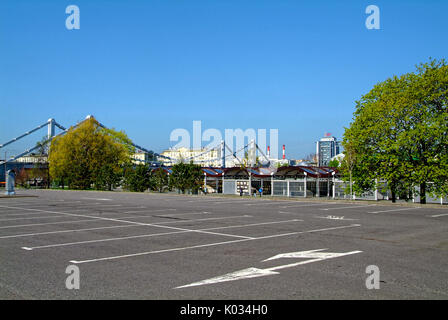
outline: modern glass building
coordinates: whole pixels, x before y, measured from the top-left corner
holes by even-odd
[[[318,166],[327,166],[333,157],[340,153],[341,146],[339,141],[334,137],[329,134],[325,134],[325,136],[316,143],[316,152],[318,160]]]

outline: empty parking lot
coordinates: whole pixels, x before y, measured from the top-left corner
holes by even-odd
[[[126,193],[32,190],[19,192],[32,197],[0,198],[0,299],[277,299],[387,299],[448,298],[448,209],[393,205],[388,202],[361,202],[351,203],[339,201],[287,200]],[[67,266],[79,267],[81,288],[72,290],[66,288]],[[366,288],[366,267],[376,265],[380,272],[380,289]]]

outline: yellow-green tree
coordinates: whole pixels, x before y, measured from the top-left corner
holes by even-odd
[[[124,132],[118,132],[114,130],[102,128],[94,118],[89,118],[76,127],[72,127],[64,136],[56,137],[51,144],[49,156],[49,165],[50,175],[53,180],[58,181],[63,185],[67,184],[69,188],[78,189],[86,189],[93,188],[103,190],[111,190],[121,179],[123,165],[130,161],[130,155],[133,150],[129,139]]]

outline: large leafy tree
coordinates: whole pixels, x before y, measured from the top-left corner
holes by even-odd
[[[124,176],[123,184],[125,189],[134,192],[143,192],[149,189],[152,185],[150,169],[148,165],[144,164],[139,164],[137,165],[127,165],[125,169]]]
[[[172,166],[172,172],[170,175],[170,182],[171,186],[178,189],[184,194],[186,190],[190,190],[194,193],[196,193],[202,188],[202,182],[203,174],[200,166],[192,163],[186,164],[181,162]]]
[[[377,179],[386,179],[394,201],[397,194],[408,194],[413,192],[414,187],[418,187],[421,203],[426,203],[426,192],[440,197],[448,193],[448,68],[444,60],[431,60],[418,66],[416,72],[394,77],[378,84],[358,101],[353,121],[344,134],[343,148],[350,151],[350,155],[346,154],[342,167],[347,176],[349,172],[353,176],[355,192],[371,189]]]
[[[152,184],[153,189],[161,193],[168,187],[169,180],[168,175],[165,170],[161,169],[163,168],[159,168],[155,170],[154,170],[151,176]]]
[[[54,179],[62,182],[62,185],[67,184],[70,188],[77,189],[88,189],[92,187],[99,189],[112,189],[115,184],[119,182],[122,172],[122,167],[130,161],[130,153],[133,151],[130,145],[130,141],[123,132],[102,128],[94,118],[89,118],[76,127],[72,127],[64,136],[54,138],[51,144],[49,156],[50,176]]]

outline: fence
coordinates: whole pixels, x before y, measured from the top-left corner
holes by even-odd
[[[376,190],[372,190],[359,195],[350,196],[349,183],[343,181],[338,179],[319,179],[310,178],[306,179],[284,179],[286,180],[254,179],[251,182],[252,190],[258,190],[263,183],[263,194],[268,195],[288,197],[316,197],[342,199],[369,200],[389,200],[391,195],[386,182],[380,181]],[[245,195],[249,194],[249,180],[230,179],[224,181],[224,194],[239,194],[241,189]],[[448,198],[441,199],[432,197],[428,194],[427,197],[427,203],[435,203],[448,204]],[[416,192],[412,201],[419,202],[420,200]]]

